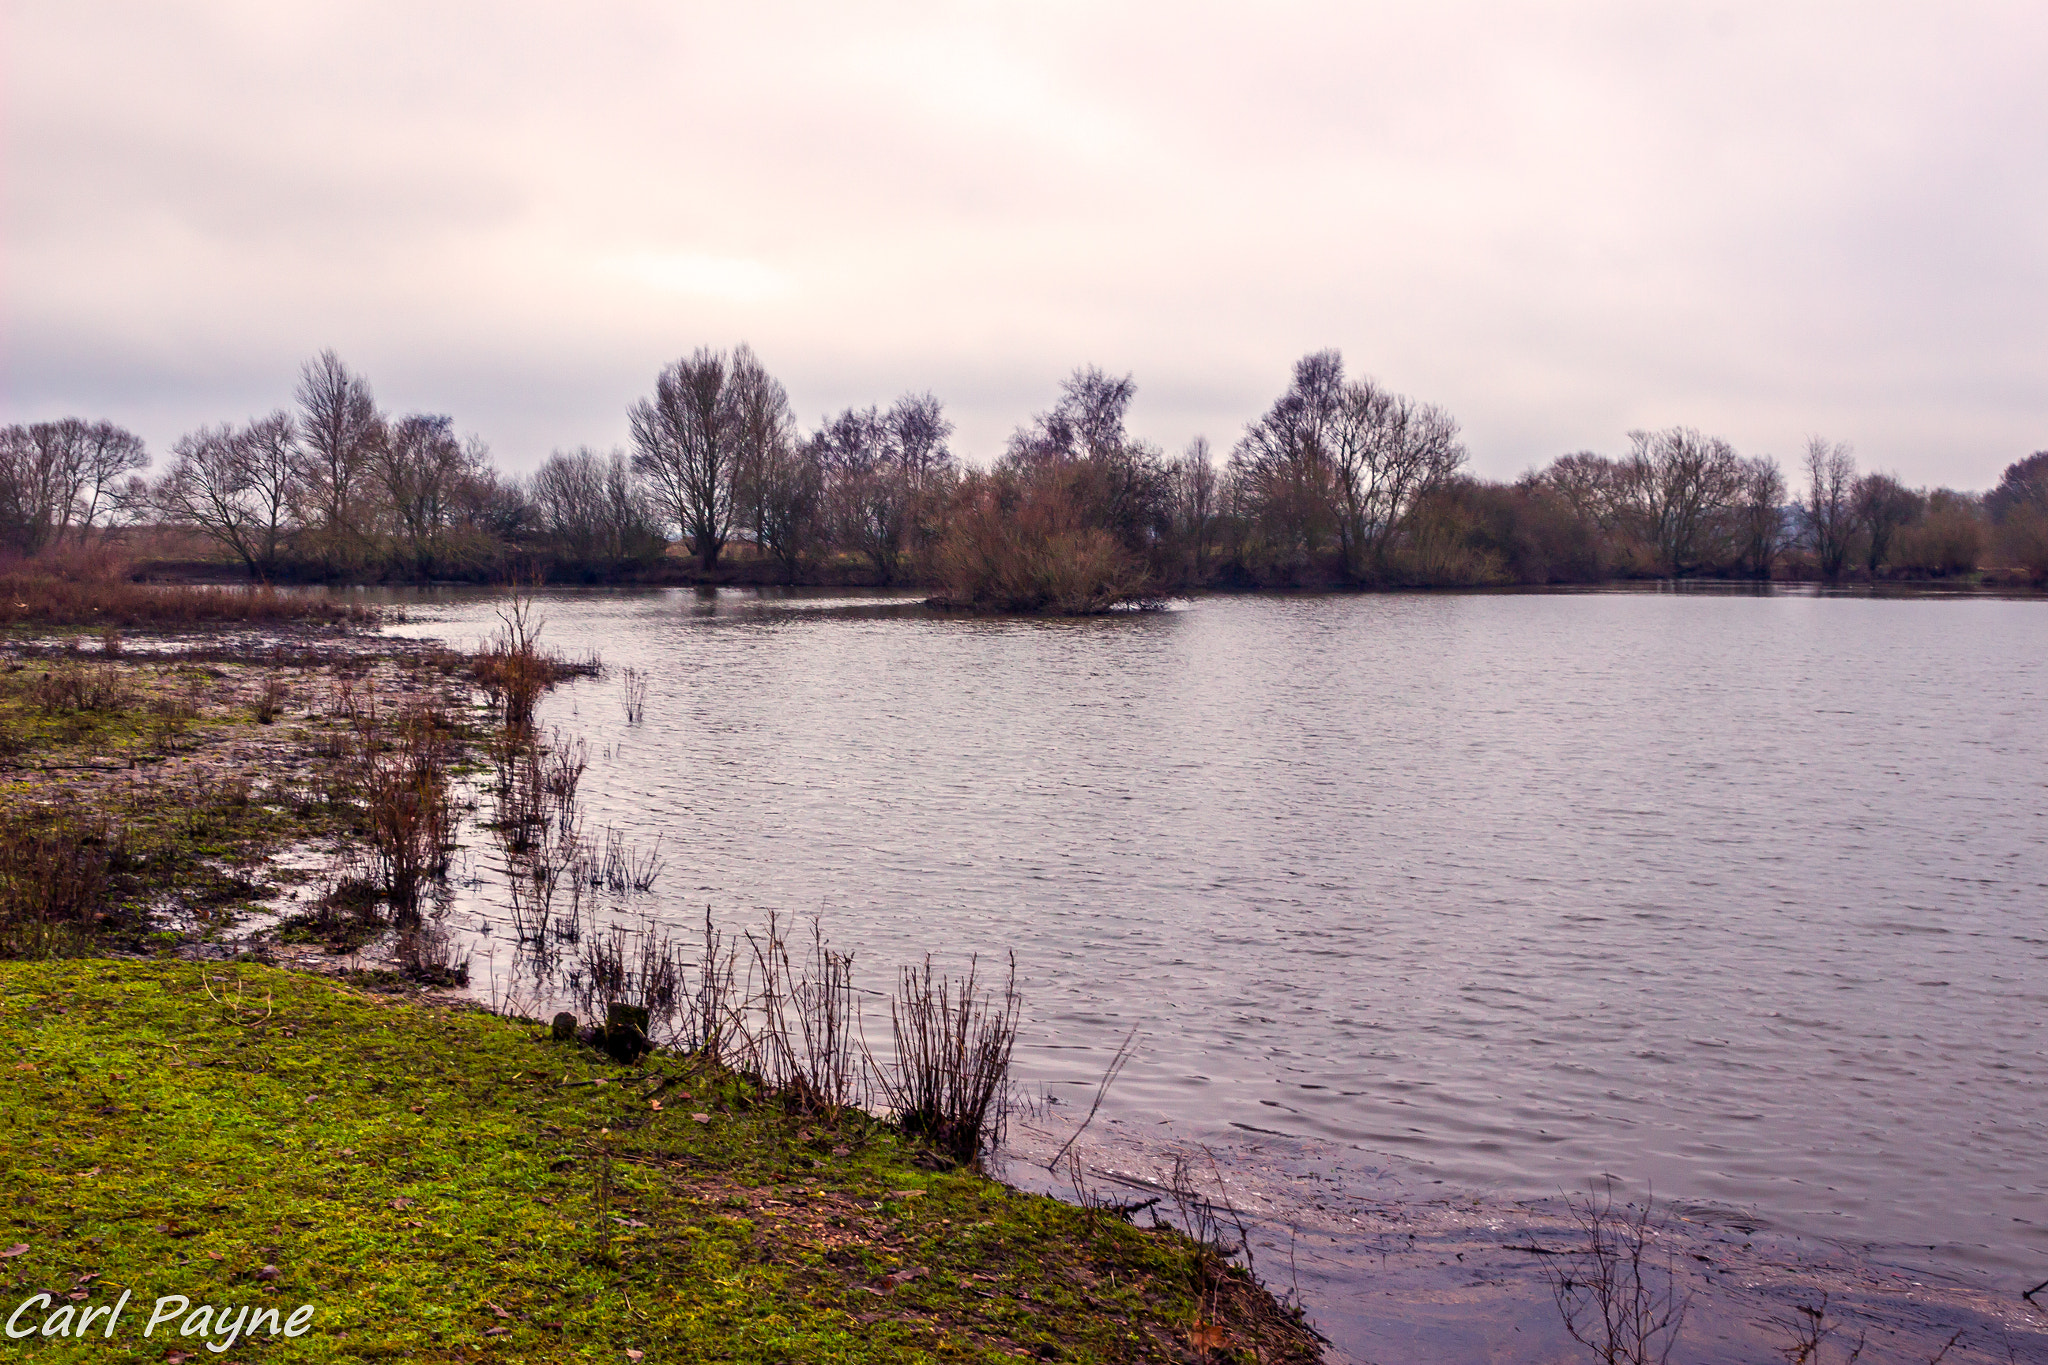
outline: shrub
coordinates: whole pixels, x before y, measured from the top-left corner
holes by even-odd
[[[1089,524],[1068,472],[1055,468],[1024,475],[1008,471],[968,475],[956,498],[951,524],[936,553],[936,569],[946,604],[983,610],[1068,615],[1097,614],[1156,595],[1144,561],[1106,529]]]

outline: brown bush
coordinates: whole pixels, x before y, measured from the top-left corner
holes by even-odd
[[[1998,529],[1997,543],[2000,556],[2006,563],[2023,568],[2037,583],[2048,583],[2048,512],[2033,508],[2019,508],[2009,513]]]
[[[1936,490],[1927,496],[1924,515],[1895,534],[1887,556],[1887,566],[1906,573],[1945,576],[1972,572],[1978,567],[1984,546],[1984,523],[1973,498],[1946,490]]]
[[[969,474],[961,483],[950,526],[936,553],[936,569],[947,604],[984,610],[1065,615],[1097,614],[1156,595],[1144,561],[1104,528],[1088,524],[1078,495],[1063,471],[1054,469],[1029,477],[1007,472]]]

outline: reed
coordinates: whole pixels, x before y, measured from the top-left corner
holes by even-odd
[[[903,967],[889,1008],[894,1031],[893,1066],[884,1066],[863,1046],[873,1083],[900,1126],[957,1160],[970,1163],[1001,1142],[1009,1107],[1009,1070],[1021,1014],[1021,999],[1016,989],[1014,955],[1000,993],[982,986],[977,961],[971,959],[966,976],[957,982],[936,974],[928,955],[921,968]]]
[[[103,649],[109,632],[121,628],[173,628],[222,623],[368,626],[380,619],[373,607],[302,593],[284,593],[266,585],[247,587],[193,587],[137,584],[118,578],[71,578],[26,567],[0,574],[0,625],[85,626],[100,630]]]
[[[429,879],[446,873],[453,844],[454,818],[449,779],[455,749],[452,732],[444,718],[428,707],[411,707],[390,718],[379,709],[374,691],[358,692],[344,684],[340,707],[349,724],[344,756],[349,781],[364,810],[372,862],[390,906],[400,916],[416,913],[422,888]]]
[[[792,958],[787,927],[772,913],[765,933],[746,935],[759,988],[753,999],[753,1018],[759,1022],[753,1038],[754,1070],[766,1086],[800,1111],[820,1114],[834,1125],[846,1110],[864,1103],[863,1075],[858,1052],[858,1025],[851,974],[853,956],[832,950],[824,941],[821,920],[813,917],[808,945]]]
[[[23,959],[81,955],[91,949],[94,929],[111,915],[105,910],[110,873],[119,850],[117,837],[105,821],[78,808],[62,807],[12,811],[0,829],[0,958]]]

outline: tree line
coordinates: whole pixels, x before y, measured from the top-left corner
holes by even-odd
[[[1066,379],[1054,404],[1019,427],[988,468],[967,467],[949,445],[953,427],[930,392],[799,423],[784,387],[746,346],[700,349],[664,368],[629,413],[632,449],[556,451],[528,478],[509,477],[445,415],[382,412],[367,381],[328,351],[303,366],[291,405],[241,424],[205,426],[178,439],[154,479],[142,440],[110,423],[72,418],[0,430],[0,547],[25,556],[91,541],[119,524],[184,527],[259,579],[657,578],[924,585],[951,603],[1014,610],[1090,611],[1197,587],[1424,586],[1581,583],[1633,577],[1818,578],[1954,577],[1993,567],[2048,581],[2048,451],[2015,462],[1990,493],[1908,488],[1890,474],[1860,471],[1848,447],[1814,437],[1792,470],[1685,426],[1630,433],[1623,453],[1574,452],[1507,483],[1471,477],[1457,421],[1444,409],[1347,374],[1335,350],[1301,358],[1286,389],[1221,458],[1199,437],[1174,457],[1127,429],[1134,382],[1087,366]]]

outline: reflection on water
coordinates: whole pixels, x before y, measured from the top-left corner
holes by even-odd
[[[1603,1172],[1680,1199],[1750,1208],[1769,1226],[1863,1242],[2013,1288],[2048,1272],[2048,604],[2035,602],[1632,593],[1214,598],[1156,615],[1059,622],[950,620],[877,596],[704,594],[687,591],[558,593],[546,599],[547,643],[651,674],[645,721],[628,725],[616,680],[574,683],[547,701],[543,718],[588,740],[587,818],[661,847],[667,865],[649,905],[669,922],[758,923],[768,909],[818,912],[872,983],[929,949],[951,959],[1015,949],[1031,1018],[1018,1058],[1026,1079],[1085,1097],[1103,1060],[1134,1025],[1143,1046],[1107,1106],[1126,1123],[1169,1118],[1191,1136],[1272,1132],[1387,1154],[1452,1185],[1544,1196]],[[482,599],[458,595],[416,605],[407,632],[474,639],[496,624]]]

